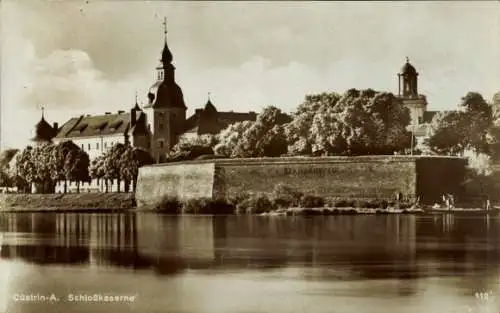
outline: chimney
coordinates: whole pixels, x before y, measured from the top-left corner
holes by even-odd
[[[125,112],[126,111],[120,110],[116,113],[121,114]]]
[[[105,112],[105,115],[110,115],[112,113],[110,112]]]
[[[56,122],[53,123],[53,128],[56,133],[58,130],[58,123]]]
[[[136,115],[136,111],[135,109],[131,109],[130,114],[130,123],[132,128],[136,123],[137,116]]]

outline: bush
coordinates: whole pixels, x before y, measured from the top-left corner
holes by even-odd
[[[354,207],[355,205],[355,204],[354,200],[348,200],[344,199],[338,200],[334,200],[330,203],[333,207],[340,208]]]
[[[307,208],[296,212],[295,213],[294,215],[307,216],[311,216],[326,215],[329,213],[322,209],[320,210],[311,208]]]
[[[261,194],[257,194],[244,199],[236,205],[236,212],[239,214],[258,214],[265,213],[271,211],[275,209],[274,203],[269,199],[267,195]]]
[[[280,208],[294,206],[300,206],[300,200],[303,195],[302,193],[295,191],[291,188],[283,184],[277,184],[273,189],[272,196],[272,200],[275,205]]]
[[[178,198],[174,196],[164,196],[156,206],[154,209],[156,212],[170,214],[179,214],[181,213],[182,205]]]
[[[190,199],[185,202],[183,206],[183,213],[188,214],[230,214],[234,213],[234,205],[223,199],[200,198],[196,199]]]
[[[311,195],[306,195],[300,198],[300,206],[306,208],[316,208],[323,207],[325,204],[325,199],[322,197]]]

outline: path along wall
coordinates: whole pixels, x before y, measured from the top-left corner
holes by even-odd
[[[364,156],[360,157],[311,157],[277,158],[224,159],[192,161],[154,165],[140,168],[136,193],[137,205],[155,205],[164,195],[175,196],[184,199],[203,197],[229,197],[244,193],[271,193],[274,187],[280,183],[307,194],[339,198],[392,198],[399,191],[405,196],[420,197],[421,203],[431,203],[440,199],[444,193],[451,193],[458,197],[462,194],[466,163],[464,159],[452,157],[396,156]]]

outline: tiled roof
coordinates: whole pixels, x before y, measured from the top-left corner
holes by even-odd
[[[233,123],[250,120],[255,121],[257,116],[256,113],[250,112],[251,113],[229,112],[218,112],[214,111],[216,112],[212,112],[209,118],[215,118],[218,125],[220,129],[222,129]],[[194,114],[187,119],[185,123],[184,132],[188,132],[190,133],[197,132],[202,129],[200,129],[200,123],[203,110],[197,110]]]
[[[243,112],[245,113],[239,112],[218,112],[218,119],[222,122],[228,124],[249,120],[254,121],[257,119],[257,114],[253,112]]]
[[[124,134],[129,130],[130,124],[130,113],[120,113],[116,114],[111,114],[88,116],[73,117],[63,125],[55,138],[64,138],[87,137],[105,135]]]

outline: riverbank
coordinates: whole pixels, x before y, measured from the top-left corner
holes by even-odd
[[[175,198],[166,198],[155,207],[145,207],[137,208],[133,193],[73,193],[69,194],[0,194],[0,212],[85,212],[89,213],[104,212],[150,212],[175,215],[221,215],[246,214],[272,216],[303,216],[326,215],[373,214],[443,214],[447,213],[460,214],[495,214],[500,212],[497,207],[489,211],[478,208],[457,208],[449,209],[441,208],[437,209],[429,206],[418,206],[407,203],[395,203],[382,200],[328,200],[318,197],[310,196],[302,197],[298,203],[292,203],[292,200],[285,198],[271,199],[265,196],[250,196],[233,199],[227,201],[206,199],[194,199],[186,201],[180,201]]]
[[[110,212],[130,210],[135,208],[135,198],[133,193],[69,193],[67,194],[0,194],[0,212],[36,212],[40,211],[71,212]]]

